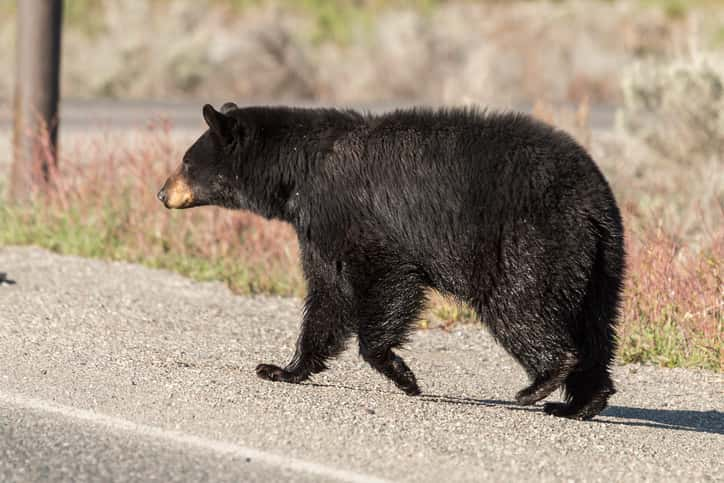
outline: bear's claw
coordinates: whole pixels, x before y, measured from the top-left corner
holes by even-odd
[[[271,381],[278,381],[289,382],[291,378],[289,373],[283,369],[277,366],[269,364],[259,364],[256,368],[256,372],[257,376],[263,379]]]
[[[409,396],[419,396],[421,393],[421,391],[417,385],[418,384],[414,384],[412,385],[400,388]]]

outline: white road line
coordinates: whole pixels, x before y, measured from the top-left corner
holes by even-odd
[[[209,450],[219,453],[248,459],[273,467],[311,474],[346,482],[361,483],[382,483],[386,481],[372,476],[327,466],[317,463],[289,457],[282,456],[257,449],[243,446],[228,442],[209,439],[186,433],[136,423],[131,421],[86,410],[63,405],[18,394],[11,394],[0,392],[0,402],[8,405],[62,416],[68,418],[115,430],[136,434],[143,437]]]

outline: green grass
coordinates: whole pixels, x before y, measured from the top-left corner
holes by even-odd
[[[679,325],[672,320],[662,322],[641,324],[621,338],[619,356],[622,363],[651,363],[664,367],[698,367],[713,370],[721,370],[719,358],[722,350],[721,345],[716,348],[716,340],[710,341],[701,338],[689,341]]]
[[[199,281],[223,281],[236,293],[250,295],[259,293],[286,296],[300,296],[303,292],[299,277],[291,271],[257,266],[253,263],[245,264],[243,259],[236,262],[229,257],[216,257],[188,250],[183,253],[173,251],[161,237],[156,237],[155,249],[148,251],[134,241],[135,234],[123,231],[123,224],[118,214],[109,210],[94,219],[80,217],[76,211],[50,215],[37,208],[6,207],[0,207],[0,246],[21,245],[31,245],[41,247],[62,254],[70,254],[92,258],[127,261],[155,268],[170,270]],[[151,234],[146,234],[146,238],[154,238]]]

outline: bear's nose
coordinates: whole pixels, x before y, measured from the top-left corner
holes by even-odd
[[[167,194],[164,188],[162,188],[157,194],[157,199],[163,203],[166,203],[167,199]]]

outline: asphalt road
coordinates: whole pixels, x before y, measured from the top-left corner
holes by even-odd
[[[201,107],[206,102],[214,104],[217,108],[230,99],[169,101],[150,100],[78,99],[69,99],[60,103],[61,130],[71,131],[85,131],[89,128],[102,129],[120,129],[137,128],[152,119],[167,119],[176,129],[197,129],[203,126]],[[610,130],[614,123],[615,107],[607,105],[597,105],[591,107],[589,119],[593,130]],[[342,105],[337,107],[350,107],[364,111],[381,112],[397,107],[408,107],[425,103],[424,101],[402,100],[391,100],[364,104]],[[259,99],[246,100],[235,100],[240,105],[276,105],[283,104],[310,107],[330,104],[311,100]],[[12,129],[12,105],[7,102],[0,102],[0,131]],[[518,106],[492,106],[499,109],[515,109],[527,112],[532,108],[529,104]]]
[[[710,372],[637,366],[618,367],[614,375],[619,389],[607,410],[593,421],[579,422],[546,416],[539,407],[521,408],[512,403],[512,396],[526,381],[523,373],[480,327],[419,331],[405,356],[420,380],[423,396],[407,397],[364,364],[352,348],[312,383],[297,385],[261,381],[253,371],[257,362],[284,362],[291,354],[299,320],[299,300],[237,297],[219,283],[196,283],[170,273],[123,263],[110,263],[52,254],[34,248],[0,248],[0,268],[14,284],[0,283],[0,481],[367,481],[386,480],[411,481],[724,481],[724,376]]]

